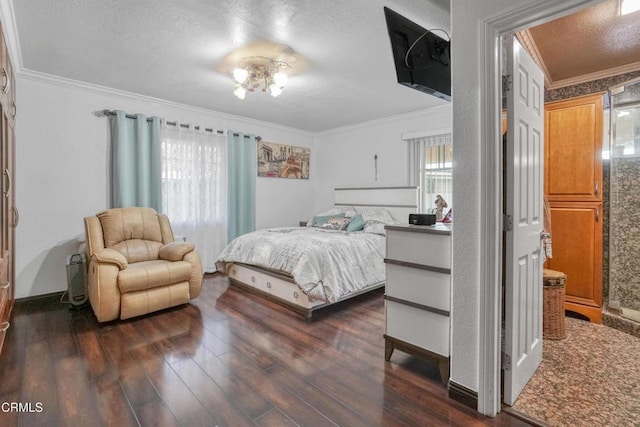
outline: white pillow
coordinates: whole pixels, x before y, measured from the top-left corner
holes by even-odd
[[[360,210],[357,212],[361,215],[365,222],[365,224],[370,221],[378,222],[384,224],[394,224],[397,222],[388,210],[383,208],[365,208]],[[365,226],[365,232],[366,230],[366,224]]]
[[[365,222],[363,230],[366,233],[378,234],[382,235],[386,235],[385,224],[381,222],[373,220],[370,220]]]
[[[345,217],[350,218],[351,218],[355,217],[358,213],[354,207],[348,206],[339,206],[341,207],[337,207],[345,214]]]

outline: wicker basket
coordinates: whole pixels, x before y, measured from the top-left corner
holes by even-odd
[[[543,274],[543,338],[558,340],[566,338],[565,325],[565,311],[564,307],[565,299],[565,285],[567,276],[564,273],[552,270],[544,269]]]

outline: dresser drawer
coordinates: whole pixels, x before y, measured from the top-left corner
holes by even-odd
[[[450,326],[449,317],[406,305],[393,301],[385,300],[386,324],[386,335],[406,342],[440,355],[447,357],[449,356],[449,346]]]
[[[450,310],[450,274],[436,272],[387,263],[386,266],[386,281],[385,292],[388,296],[447,311]]]
[[[427,266],[445,268],[449,269],[451,266],[451,236],[449,235],[402,231],[391,230],[387,230],[386,251],[386,258]]]

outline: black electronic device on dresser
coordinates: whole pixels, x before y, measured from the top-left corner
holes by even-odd
[[[409,224],[416,225],[434,225],[436,222],[436,214],[421,214],[417,213],[415,214],[409,214]]]

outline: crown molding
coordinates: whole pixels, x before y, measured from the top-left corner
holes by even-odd
[[[596,80],[607,78],[640,70],[640,62],[637,62],[596,72],[559,80],[553,81],[545,64],[539,52],[536,44],[529,30],[526,29],[516,33],[516,37],[531,56],[544,72],[545,78],[545,88],[548,90],[558,89],[564,87],[580,84]]]
[[[640,62],[636,62],[634,63],[628,64],[621,66],[579,76],[551,82],[547,89],[556,89],[606,78],[637,71],[640,70]]]
[[[18,75],[19,78],[36,82],[42,82],[72,89],[99,94],[115,96],[126,98],[137,101],[147,102],[194,112],[216,116],[221,119],[236,120],[252,124],[304,135],[312,138],[315,134],[309,131],[268,122],[218,111],[176,102],[112,88],[76,80],[30,70],[24,69]]]
[[[526,29],[516,33],[516,37],[520,42],[524,48],[543,71],[545,78],[545,86],[548,87],[551,82],[551,78],[548,70],[540,54],[536,44],[529,30]]]
[[[123,97],[138,101],[153,103],[195,112],[217,116],[222,119],[238,120],[258,125],[300,134],[309,137],[316,137],[386,123],[397,120],[419,117],[442,110],[451,110],[451,105],[447,104],[426,109],[386,117],[318,132],[313,132],[268,122],[208,109],[175,102],[112,88],[26,69],[16,74],[20,78],[37,82],[42,82],[72,89],[101,94]]]
[[[372,120],[344,126],[323,131],[317,132],[313,136],[319,137],[347,131],[386,123],[397,120],[421,117],[428,113],[433,113],[441,110],[445,110],[451,111],[451,103],[426,109],[418,110],[407,113],[394,115]]]

